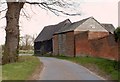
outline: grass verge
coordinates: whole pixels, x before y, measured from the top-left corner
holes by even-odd
[[[119,80],[120,76],[119,73],[120,75],[120,67],[119,69],[120,62],[115,61],[111,60],[109,60],[101,58],[86,57],[71,57],[59,56],[56,58],[68,60],[82,65],[92,71],[106,79],[111,80]]]
[[[34,56],[20,56],[19,59],[19,61],[15,63],[7,64],[2,66],[2,80],[27,80],[30,76],[31,78],[31,76],[41,63],[40,62],[38,58]]]
[[[34,51],[32,50],[19,50],[19,54],[34,54]]]

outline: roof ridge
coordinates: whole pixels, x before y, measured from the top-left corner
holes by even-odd
[[[83,19],[82,19],[78,21],[72,23],[82,22],[81,21],[86,20],[92,17],[88,17]],[[85,22],[86,21],[84,21],[84,22]]]
[[[71,23],[70,19],[66,19],[66,20],[60,22],[55,25],[57,25],[65,22],[68,21]]]
[[[86,18],[72,23],[69,24],[71,25],[69,25],[65,28],[60,29],[57,33],[65,32],[66,31],[70,31],[77,28],[77,26],[81,25],[90,18],[94,18],[92,17],[88,17]],[[75,28],[72,28],[74,24],[78,25],[73,27]],[[69,27],[69,28],[68,29],[68,27]]]
[[[108,23],[100,23],[103,24],[109,24],[113,25],[114,24]]]
[[[69,20],[71,19],[67,19],[65,20],[60,22],[56,24],[44,26],[44,28],[52,26],[50,27],[55,26],[56,26],[67,21],[70,21],[68,22],[73,23]]]

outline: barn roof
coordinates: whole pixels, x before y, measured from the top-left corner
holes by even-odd
[[[56,34],[66,32],[75,30],[78,26],[82,24],[87,20],[90,18],[92,18],[96,21],[107,31],[113,34],[115,29],[113,25],[111,24],[104,24],[100,23],[92,17],[90,17],[85,19],[72,23],[71,22],[69,19],[67,19],[55,25],[51,25],[44,27],[40,34],[38,36],[35,40],[34,42],[36,42],[48,40],[52,39],[53,34]]]
[[[93,17],[89,17],[85,19],[82,19],[82,20],[72,23],[70,23],[63,28],[62,28],[57,32],[55,33],[61,33],[75,30],[75,29],[86,21],[91,18],[93,19],[100,24],[103,28],[103,30],[104,30],[113,34],[115,29],[113,25],[111,24],[104,24],[100,23],[95,19]],[[83,27],[82,29],[84,29]],[[86,29],[86,28],[85,27],[85,29]],[[92,28],[91,27],[91,29],[92,29]]]
[[[91,17],[85,19],[72,23],[70,23],[63,28],[62,28],[57,32],[55,33],[60,33],[64,32],[73,31],[74,30],[80,25],[90,18]]]
[[[113,34],[115,30],[115,27],[111,24],[101,24],[107,31]]]
[[[52,39],[53,34],[63,27],[72,22],[68,19],[65,20],[55,25],[50,25],[43,28],[43,29],[37,37],[34,42],[36,42],[48,40]]]

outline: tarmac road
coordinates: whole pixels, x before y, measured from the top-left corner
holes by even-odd
[[[43,69],[40,74],[40,79],[38,80],[103,80],[102,78],[96,75],[88,70],[82,66],[72,62],[68,61],[55,58],[47,57],[39,57],[40,61],[43,62],[43,67],[44,65]]]

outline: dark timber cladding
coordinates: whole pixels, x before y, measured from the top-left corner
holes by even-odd
[[[43,28],[43,29],[36,39],[35,38],[34,45],[34,54],[43,54],[48,53],[53,51],[53,45],[52,38],[54,33],[58,31],[58,30],[62,28],[68,24],[71,23],[69,19],[66,19],[66,20],[55,25],[50,25]]]

